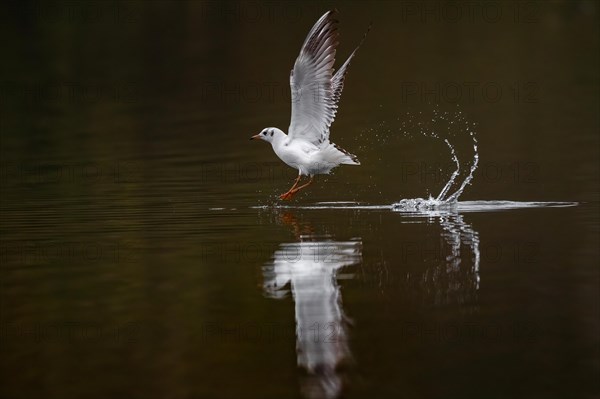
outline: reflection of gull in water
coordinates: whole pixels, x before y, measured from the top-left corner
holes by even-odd
[[[340,268],[359,263],[361,259],[361,241],[333,241],[332,237],[301,233],[299,242],[283,243],[273,255],[273,261],[264,267],[264,289],[267,295],[279,299],[287,294],[285,288],[289,282],[295,305],[298,365],[306,369],[308,376],[303,384],[303,389],[308,397],[318,397],[333,398],[338,396],[342,387],[342,377],[336,369],[340,363],[351,357],[347,342],[346,320],[342,307],[340,288],[337,282],[337,273]],[[298,232],[298,226],[292,216],[292,224]],[[289,215],[282,220],[289,222]]]

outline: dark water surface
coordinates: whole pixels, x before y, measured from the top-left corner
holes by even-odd
[[[1,164],[0,397],[5,398],[285,398],[289,397],[406,398],[590,398],[599,395],[599,137],[599,8],[596,2],[480,2],[434,3],[405,2],[309,3],[130,2],[60,3],[10,2],[2,6],[3,60],[1,64],[0,150]],[[267,125],[286,129],[289,121],[288,73],[309,28],[326,9],[339,8],[342,34],[337,63],[352,50],[372,20],[373,28],[351,67],[331,139],[360,157],[361,167],[341,167],[282,208],[276,197],[292,184],[296,172],[281,163],[266,144],[247,141]],[[438,194],[455,168],[444,138],[449,138],[461,163],[459,182],[465,178],[474,154],[468,130],[475,132],[479,147],[479,167],[455,207],[403,213],[389,206],[401,200]],[[478,201],[561,202],[567,204],[516,206]]]

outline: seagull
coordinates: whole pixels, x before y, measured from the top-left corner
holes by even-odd
[[[334,17],[338,10],[331,10],[324,14],[315,24],[309,32],[304,42],[290,74],[290,83],[292,95],[291,119],[288,134],[275,127],[266,128],[250,138],[263,140],[271,144],[274,152],[284,163],[298,170],[298,176],[290,189],[278,198],[288,201],[299,191],[311,184],[315,174],[327,174],[334,168],[341,164],[360,165],[357,157],[333,143],[329,139],[329,129],[335,118],[349,64],[368,33],[370,26],[359,44],[335,74],[333,69],[338,41],[337,21]],[[310,181],[298,187],[302,176],[308,176]]]

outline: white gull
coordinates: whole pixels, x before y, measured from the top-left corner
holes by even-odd
[[[287,135],[281,130],[275,127],[266,128],[250,139],[260,139],[270,143],[275,153],[283,162],[299,171],[293,186],[285,193],[280,196],[281,199],[290,199],[300,190],[312,183],[315,174],[327,174],[335,167],[341,164],[360,165],[356,156],[341,148],[329,140],[329,129],[335,118],[348,66],[365,37],[335,74],[333,67],[335,59],[338,35],[337,26],[338,21],[334,19],[335,9],[324,14],[311,29],[303,44],[290,75],[290,83],[292,94],[292,110],[291,121]],[[310,177],[308,182],[298,187],[302,175]]]

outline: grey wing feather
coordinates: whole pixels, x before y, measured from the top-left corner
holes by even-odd
[[[317,145],[321,143],[326,139],[328,130],[335,116],[336,105],[333,99],[333,88],[332,84],[333,66],[335,59],[338,35],[337,26],[338,21],[333,18],[335,11],[329,11],[320,18],[310,31],[296,60],[290,75],[290,83],[292,94],[292,113],[290,127],[288,132],[291,139],[303,139]]]
[[[290,75],[290,82],[292,93],[292,116],[289,131],[290,139],[303,139],[318,146],[329,140],[329,129],[335,118],[348,67],[356,52],[366,37],[366,33],[359,45],[337,72],[333,75],[333,64],[335,60],[338,34],[337,29],[337,21],[333,17],[337,11],[333,10],[328,12],[321,17],[310,31],[302,47],[300,54],[295,63]]]
[[[335,74],[332,79],[333,93],[333,99],[336,105],[336,109],[343,90],[345,77],[347,73],[347,69],[350,63],[357,51],[363,43],[366,37],[370,30],[372,25],[369,26],[362,39],[358,46],[354,50],[348,58]]]

